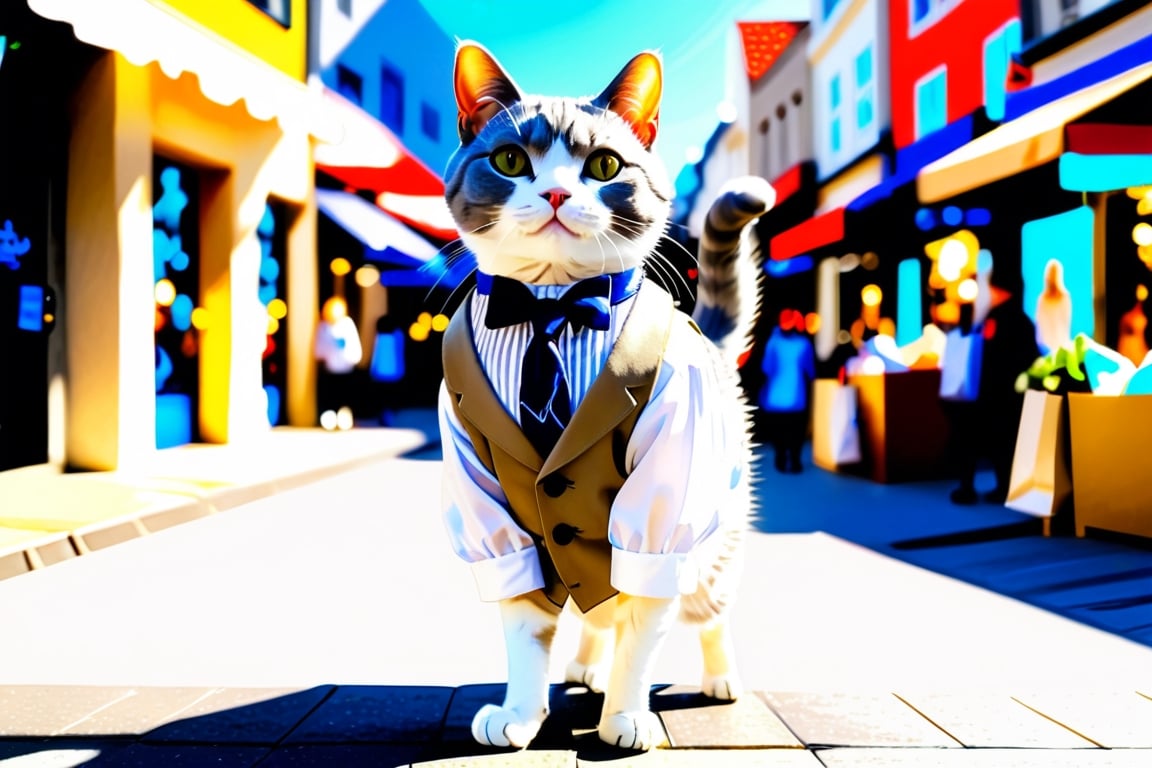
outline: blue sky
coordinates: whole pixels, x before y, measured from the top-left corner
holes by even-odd
[[[673,180],[684,164],[689,147],[702,147],[719,122],[715,108],[725,95],[726,55],[736,20],[754,21],[807,19],[810,0],[552,0],[420,0],[426,9],[451,37],[476,40],[493,52],[525,92],[553,95],[582,96],[598,94],[634,54],[647,48],[661,51],[665,68],[665,86],[657,148]]]

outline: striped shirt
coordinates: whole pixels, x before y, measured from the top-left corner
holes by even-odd
[[[532,324],[528,322],[499,329],[488,329],[484,321],[490,296],[477,292],[472,295],[470,317],[473,336],[480,363],[500,401],[511,416],[519,423],[519,396],[521,380],[521,362],[533,334]],[[571,326],[565,328],[557,340],[563,373],[568,384],[573,415],[604,365],[636,297],[631,296],[610,308],[610,329],[599,331],[586,327],[573,334]],[[537,298],[560,298],[571,285],[526,285]]]

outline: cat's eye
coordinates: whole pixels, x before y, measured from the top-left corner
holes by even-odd
[[[623,166],[623,162],[619,156],[608,150],[601,150],[591,154],[585,163],[584,174],[598,181],[608,181],[618,175]]]
[[[526,175],[531,171],[531,167],[528,156],[522,148],[512,145],[508,145],[498,148],[490,154],[490,161],[495,170],[506,176],[513,177]]]

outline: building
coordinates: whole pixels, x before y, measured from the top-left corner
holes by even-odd
[[[258,437],[273,423],[314,424],[313,371],[310,349],[315,319],[310,310],[316,300],[315,205],[312,154],[314,141],[337,141],[341,130],[306,84],[306,0],[109,0],[98,5],[80,0],[19,0],[41,19],[27,45],[29,51],[56,38],[87,51],[53,94],[55,114],[68,115],[64,142],[45,135],[40,151],[57,154],[59,179],[68,193],[54,197],[46,240],[55,232],[56,271],[47,275],[58,302],[52,341],[63,353],[50,369],[61,394],[50,413],[48,432],[59,437],[51,452],[57,462],[82,469],[129,469],[143,465],[156,449],[189,441],[242,442]]]

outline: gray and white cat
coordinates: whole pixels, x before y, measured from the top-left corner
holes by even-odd
[[[444,451],[445,520],[454,550],[472,565],[482,600],[499,601],[508,655],[508,687],[503,703],[484,706],[472,721],[473,736],[484,745],[526,747],[548,714],[550,649],[562,604],[584,619],[577,657],[567,666],[566,679],[606,694],[598,729],[601,740],[626,748],[648,749],[665,741],[663,726],[648,704],[653,668],[664,637],[677,616],[699,627],[706,696],[733,701],[741,692],[728,625],[750,512],[748,411],[739,386],[736,360],[746,348],[757,308],[758,273],[750,224],[773,205],[776,194],[765,180],[750,176],[732,181],[711,206],[701,240],[695,318],[676,310],[664,290],[642,276],[668,226],[672,189],[654,149],[663,77],[660,57],[648,51],[635,56],[597,98],[583,99],[526,96],[488,51],[473,42],[458,46],[454,82],[461,144],[447,166],[446,200],[484,280],[511,278],[548,303],[602,275],[610,275],[615,302],[599,326],[564,325],[552,344],[571,389],[571,422],[552,450],[533,449],[522,434],[521,358],[538,327],[528,320],[500,327],[487,312],[499,295],[495,287],[471,293],[446,332],[440,414]]]

